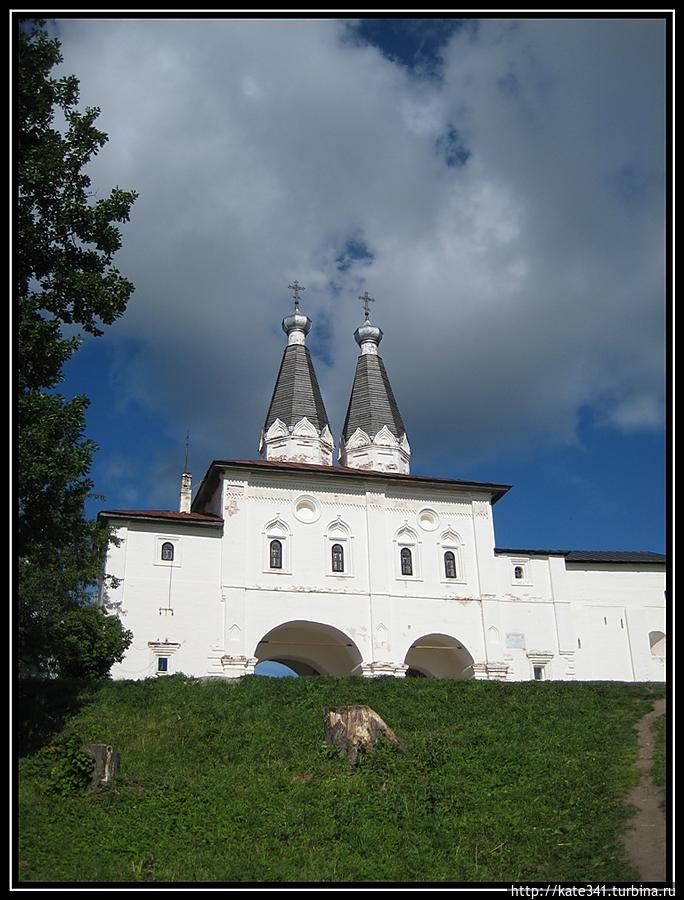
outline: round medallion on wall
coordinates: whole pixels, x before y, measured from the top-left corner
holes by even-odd
[[[305,495],[295,499],[294,506],[294,516],[301,522],[307,524],[317,521],[320,516],[320,508],[315,498]]]
[[[439,525],[439,516],[433,509],[425,508],[418,513],[418,522],[421,528],[426,531],[433,531],[437,529]]]

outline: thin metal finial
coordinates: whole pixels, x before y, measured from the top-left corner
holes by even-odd
[[[294,304],[295,308],[295,312],[299,312],[300,292],[305,290],[306,288],[298,284],[298,280],[294,280],[292,284],[288,285],[288,289],[294,292],[293,293]]]
[[[359,296],[358,299],[363,301],[364,305],[364,309],[366,320],[369,320],[370,309],[368,304],[375,301],[375,299],[369,296],[367,289],[363,295]]]
[[[189,445],[189,429],[186,434],[185,450],[184,473],[188,474],[188,467]]]

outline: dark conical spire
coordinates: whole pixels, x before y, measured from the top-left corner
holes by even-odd
[[[304,344],[289,344],[285,349],[264,426],[265,433],[277,419],[291,429],[305,417],[320,431],[329,423],[309,350]]]
[[[299,310],[299,292],[305,289],[295,281],[290,287],[294,292],[294,311],[283,319],[282,326],[288,338],[263,428],[260,450],[265,459],[276,459],[332,465],[333,441],[325,408],[310,353],[305,344],[305,339],[311,327],[311,319]]]
[[[397,405],[382,358],[378,355],[362,354],[358,359],[347,414],[341,436],[346,442],[359,427],[373,440],[385,425],[399,441],[405,435],[406,430]]]
[[[354,336],[362,351],[358,359],[349,403],[340,441],[340,456],[344,466],[408,473],[410,453],[405,427],[382,359],[377,352],[383,336],[382,330],[370,322],[368,303],[373,301],[366,293],[358,299],[364,300],[365,321],[356,331]]]

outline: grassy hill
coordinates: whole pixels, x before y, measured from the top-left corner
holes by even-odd
[[[636,742],[632,726],[665,691],[661,685],[603,683],[502,683],[419,679],[247,678],[235,683],[196,681],[175,676],[142,682],[108,682],[87,688],[72,684],[24,685],[18,698],[20,761],[20,832],[18,870],[21,882],[341,882],[614,881],[634,878],[618,841],[629,816],[622,799],[635,779]],[[369,704],[407,745],[404,755],[385,744],[362,759],[355,773],[323,744],[323,708],[356,703]],[[63,793],[64,747],[70,740],[111,743],[120,750],[122,767],[114,785],[94,793]]]

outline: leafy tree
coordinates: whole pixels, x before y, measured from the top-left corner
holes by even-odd
[[[116,223],[126,222],[137,193],[114,188],[108,197],[93,201],[85,167],[109,138],[94,125],[100,111],[94,107],[78,112],[79,82],[74,76],[51,78],[51,69],[62,61],[59,42],[48,35],[43,20],[20,20],[17,40],[16,123],[17,222],[14,269],[18,359],[17,450],[18,516],[17,536],[19,588],[16,655],[20,674],[79,675],[105,674],[115,660],[120,660],[131,639],[116,617],[92,606],[93,589],[101,574],[102,554],[110,537],[104,525],[84,519],[84,503],[94,487],[88,475],[96,445],[84,437],[87,397],[66,398],[54,390],[63,379],[62,367],[80,345],[79,331],[97,335],[123,313],[134,286],[112,266],[112,259],[122,242]],[[60,128],[54,125],[56,111],[64,119]]]

